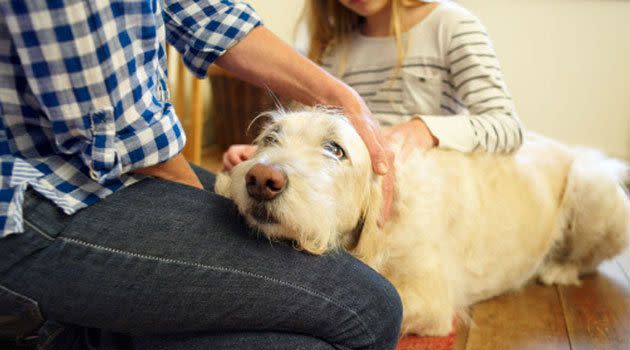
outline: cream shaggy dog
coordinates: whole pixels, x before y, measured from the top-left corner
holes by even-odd
[[[232,199],[250,224],[271,238],[293,240],[299,248],[316,255],[338,248],[345,248],[391,281],[401,295],[404,309],[403,332],[424,335],[445,335],[451,331],[453,315],[474,303],[520,287],[532,279],[537,279],[546,284],[579,284],[579,276],[594,271],[599,263],[620,253],[627,247],[630,230],[630,201],[624,185],[630,182],[628,165],[589,149],[569,147],[539,136],[531,135],[516,154],[509,156],[477,153],[469,154],[442,150],[418,151],[396,165],[397,190],[394,206],[395,216],[381,229],[377,224],[381,203],[381,187],[378,178],[373,175],[366,147],[347,119],[335,112],[320,109],[291,113],[277,113],[256,141],[260,148],[251,159],[240,164],[229,173],[217,176],[216,192]]]

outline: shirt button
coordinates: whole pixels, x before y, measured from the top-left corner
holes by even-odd
[[[99,179],[99,178],[97,174],[94,170],[90,168],[89,171],[89,175],[93,180],[98,181]]]

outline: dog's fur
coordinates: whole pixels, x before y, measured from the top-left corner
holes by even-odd
[[[441,150],[418,151],[396,164],[397,189],[394,206],[395,216],[381,228],[377,225],[381,207],[381,181],[373,175],[369,156],[364,144],[347,119],[333,111],[316,109],[291,113],[277,113],[258,139],[259,150],[251,159],[240,164],[228,174],[219,174],[216,187],[217,192],[233,199],[248,222],[269,237],[294,240],[299,248],[314,254],[321,254],[340,247],[345,248],[386,277],[394,284],[402,298],[404,309],[403,332],[424,335],[444,335],[451,331],[453,315],[471,304],[520,287],[535,278],[546,284],[579,284],[579,276],[594,271],[600,262],[622,252],[627,247],[630,230],[630,201],[627,188],[630,178],[629,165],[589,149],[569,147],[540,136],[528,135],[522,148],[515,155],[471,154]],[[244,175],[255,163],[274,164],[287,174],[287,188],[273,201],[258,203],[248,196]],[[347,158],[339,160],[323,147],[330,141],[338,143],[345,150]],[[262,222],[250,214],[255,206],[263,209],[273,220]]]

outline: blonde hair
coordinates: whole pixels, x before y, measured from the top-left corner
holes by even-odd
[[[339,48],[349,41],[353,33],[357,32],[365,19],[344,6],[337,0],[307,0],[300,21],[305,21],[308,34],[309,44],[306,56],[320,65],[326,53]],[[402,8],[406,6],[413,6],[414,2],[417,6],[423,2],[415,0],[391,0],[390,35],[394,37],[396,43],[397,57],[395,75],[402,65],[406,54],[406,42],[403,42],[402,23]],[[341,58],[341,63],[337,74],[341,76],[344,70],[347,53],[343,52]]]

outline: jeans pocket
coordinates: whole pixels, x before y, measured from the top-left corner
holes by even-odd
[[[66,214],[52,202],[35,191],[35,190],[28,188],[24,194],[23,211],[24,233],[21,234],[27,242],[21,250],[23,251],[29,247],[37,245],[34,241],[28,241],[28,237],[36,237],[43,238],[49,241],[54,240],[65,228],[72,219],[72,217]]]
[[[10,338],[20,340],[26,337],[33,335],[43,322],[43,318],[39,308],[38,303],[34,300],[18,293],[0,284],[0,338]]]

